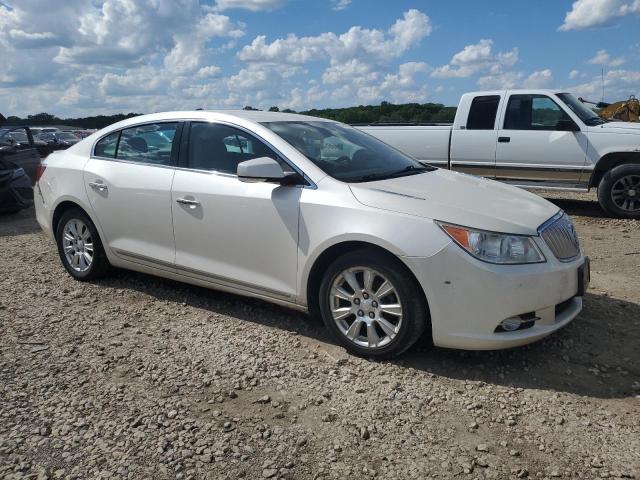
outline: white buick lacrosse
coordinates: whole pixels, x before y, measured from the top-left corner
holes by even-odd
[[[38,171],[35,204],[39,224],[57,243],[60,259],[71,276],[80,281],[96,279],[116,266],[265,300],[320,315],[339,343],[355,354],[381,358],[395,356],[409,348],[425,331],[437,346],[467,349],[499,349],[533,342],[568,324],[581,310],[589,276],[589,259],[582,254],[571,219],[554,205],[533,194],[497,182],[423,165],[365,133],[336,122],[302,115],[249,111],[197,111],[162,113],[135,117],[105,128],[64,151],[51,154]]]

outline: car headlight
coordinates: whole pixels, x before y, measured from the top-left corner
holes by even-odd
[[[475,258],[485,262],[497,264],[520,264],[545,262],[546,259],[531,236],[503,234],[460,226],[437,222],[444,232],[456,243]]]

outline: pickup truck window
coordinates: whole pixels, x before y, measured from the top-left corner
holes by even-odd
[[[505,116],[504,129],[511,130],[556,130],[558,123],[562,120],[570,120],[567,114],[548,96],[527,94],[528,95],[512,95],[509,100]]]
[[[569,108],[588,126],[594,126],[603,124],[605,121],[589,108],[581,101],[573,95],[569,93],[558,93],[557,95],[565,104]]]
[[[425,166],[377,139],[354,128],[336,123],[324,121],[278,121],[261,124],[277,134],[329,175],[344,182],[366,182],[417,174],[434,170],[434,168]]]
[[[467,121],[466,128],[468,130],[493,130],[494,128],[497,111],[500,100],[500,96],[494,95],[496,96],[479,96],[474,98],[471,105]]]

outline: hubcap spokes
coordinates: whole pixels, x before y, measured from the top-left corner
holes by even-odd
[[[93,260],[94,249],[90,231],[87,225],[79,219],[72,219],[68,221],[63,230],[63,250],[68,263],[72,269],[78,272],[84,272],[90,268]]]
[[[377,348],[385,346],[393,340],[399,331],[403,316],[402,307],[398,293],[390,281],[377,271],[366,267],[353,267],[342,272],[333,283],[330,294],[330,302],[333,319],[341,332],[352,342],[360,346],[371,348]]]
[[[611,192],[611,199],[620,209],[627,211],[636,211],[640,210],[640,175],[628,175],[617,180],[613,186]]]

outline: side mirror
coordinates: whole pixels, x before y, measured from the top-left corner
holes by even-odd
[[[555,130],[559,131],[576,132],[580,131],[580,127],[572,120],[568,118],[563,118],[558,121],[556,125]]]
[[[244,182],[280,182],[284,177],[284,172],[279,163],[272,158],[266,157],[262,157],[238,163],[238,179]]]

